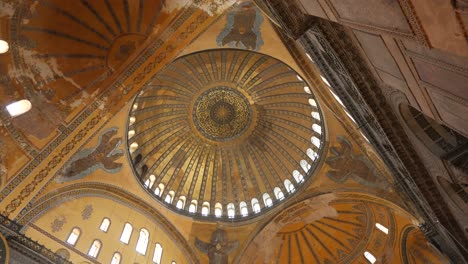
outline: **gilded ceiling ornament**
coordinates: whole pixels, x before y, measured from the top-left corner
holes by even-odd
[[[90,218],[94,210],[92,205],[88,204],[89,205],[86,205],[82,211],[81,215],[83,220],[86,220]]]
[[[51,228],[52,232],[56,232],[61,231],[63,226],[67,221],[65,217],[66,216],[60,215],[55,218],[51,224]]]
[[[235,89],[224,87],[215,87],[203,93],[195,102],[193,111],[194,115],[193,118],[195,125],[203,135],[212,140],[221,141],[228,140],[240,136],[248,127],[251,123],[252,119],[252,110],[248,100],[244,95]]]

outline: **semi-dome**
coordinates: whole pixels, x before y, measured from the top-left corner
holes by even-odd
[[[250,218],[268,210],[293,194],[300,185],[312,176],[321,152],[323,133],[321,113],[310,88],[296,72],[281,61],[259,53],[237,50],[224,49],[200,52],[180,57],[161,71],[143,88],[134,101],[129,115],[128,130],[128,147],[135,174],[149,193],[177,212],[193,216],[229,221]]]

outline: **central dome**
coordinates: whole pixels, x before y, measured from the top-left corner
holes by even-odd
[[[128,132],[128,144],[133,169],[139,180],[150,194],[178,213],[220,221],[233,221],[251,218],[269,210],[294,194],[297,188],[312,176],[321,152],[323,128],[317,103],[309,87],[297,73],[281,61],[262,54],[249,51],[224,49],[200,52],[180,57],[155,75],[136,97],[130,112]]]
[[[226,87],[215,87],[204,92],[197,98],[193,107],[193,121],[198,130],[208,139],[218,141],[225,141],[230,140],[239,136],[251,125],[252,117],[252,108],[247,98],[239,91],[235,89]]]

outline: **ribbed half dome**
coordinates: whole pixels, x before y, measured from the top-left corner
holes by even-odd
[[[299,75],[285,64],[273,58],[257,53],[247,51],[223,49],[208,51],[187,55],[176,60],[155,76],[149,84],[144,87],[135,100],[129,118],[128,144],[135,173],[140,181],[150,193],[178,212],[195,216],[212,217],[218,220],[232,220],[249,218],[267,210],[294,193],[297,187],[310,177],[320,154],[323,130],[320,111],[309,88]]]

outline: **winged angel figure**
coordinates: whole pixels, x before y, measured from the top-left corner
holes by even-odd
[[[209,264],[228,264],[228,255],[240,246],[238,241],[228,241],[227,235],[226,231],[220,229],[216,229],[212,234],[210,243],[202,241],[195,237],[195,246],[201,251],[208,255],[209,260]]]

